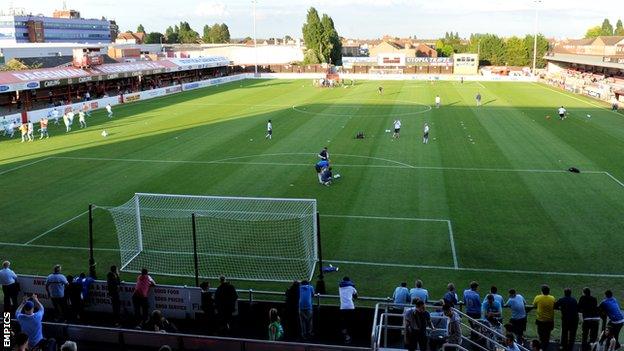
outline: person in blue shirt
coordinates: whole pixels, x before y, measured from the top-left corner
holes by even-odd
[[[500,303],[494,299],[494,295],[488,294],[485,300],[482,304],[481,310],[484,317],[486,319],[493,325],[500,325],[502,318],[502,307]]]
[[[61,274],[61,265],[55,265],[53,269],[53,273],[47,277],[45,285],[46,291],[52,302],[58,318],[62,320],[65,315],[67,307],[65,295],[65,287],[69,284],[65,276]]]
[[[523,335],[526,330],[527,321],[526,308],[526,302],[523,296],[517,293],[515,289],[509,289],[509,298],[507,302],[504,306],[511,308],[511,317],[510,322],[512,326],[511,331],[516,337],[518,341],[522,344],[524,343],[524,339]]]
[[[604,314],[606,314],[609,320],[608,325],[610,328],[612,334],[615,338],[616,342],[616,349],[620,348],[619,338],[619,334],[624,324],[624,316],[619,305],[617,301],[613,296],[612,290],[606,290],[604,296],[605,294],[605,299],[600,303],[599,308]]]
[[[415,288],[410,289],[409,293],[410,295],[410,300],[414,300],[414,299],[418,298],[427,304],[428,300],[428,290],[423,288],[423,284],[421,280],[416,280],[415,284]]]
[[[490,294],[493,295],[494,299],[502,306],[504,305],[504,301],[503,297],[499,294],[496,286],[491,286],[490,290]],[[487,298],[487,295],[483,300],[483,302],[485,302]]]
[[[411,301],[409,291],[407,287],[407,282],[403,282],[395,289],[392,297],[395,304],[409,304]]]
[[[299,314],[301,330],[301,335],[304,340],[309,340],[313,334],[313,326],[312,322],[313,318],[313,304],[314,288],[310,284],[308,280],[303,280],[300,285],[299,298]]]
[[[453,283],[448,283],[447,288],[447,292],[444,294],[443,299],[445,305],[449,305],[452,307],[456,307],[454,306],[458,304],[458,298],[455,287]]]
[[[481,319],[481,300],[478,291],[479,284],[475,281],[470,283],[470,288],[465,290],[463,296],[466,307],[466,314],[470,317],[474,319]]]
[[[327,160],[321,160],[315,164],[315,171],[316,169],[318,179],[320,184],[323,184],[322,178],[322,174],[325,169],[329,168],[329,161]]]
[[[42,332],[42,321],[44,314],[44,307],[39,301],[36,294],[33,294],[31,302],[25,295],[23,302],[18,307],[16,311],[16,316],[22,332],[28,335],[28,343],[30,348],[40,347],[45,341]],[[37,310],[35,313],[35,306]]]
[[[0,270],[0,285],[2,286],[2,290],[4,298],[4,311],[7,312],[14,312],[14,311],[18,304],[17,302],[18,300],[19,286],[17,282],[17,275],[10,268],[10,261],[4,261]]]
[[[321,179],[322,183],[326,186],[330,186],[331,183],[333,179],[333,174],[331,166],[326,168],[325,167],[321,173]]]

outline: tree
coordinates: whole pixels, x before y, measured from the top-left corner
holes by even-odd
[[[318,56],[316,51],[312,49],[307,49],[304,55],[304,64],[316,64],[321,63],[321,59]]]
[[[608,19],[604,19],[604,20],[601,27],[601,35],[606,36],[612,36],[614,32],[613,26],[610,23]]]
[[[229,28],[225,23],[223,23],[220,25],[221,29],[221,33],[222,35],[220,39],[221,39],[220,43],[229,43],[231,39]]]
[[[146,33],[143,25],[141,24],[139,24],[136,31],[138,33]]]
[[[321,21],[321,25],[323,30],[322,35],[322,41],[323,43],[320,57],[323,57],[324,62],[331,63],[337,65],[341,65],[342,56],[341,52],[342,50],[342,46],[340,38],[336,30],[335,29],[333,20],[327,14],[323,14]]]
[[[311,63],[306,59],[316,59],[318,62],[320,58],[320,50],[323,30],[317,10],[312,6],[308,11],[306,21],[302,28],[302,32],[306,47],[310,50],[314,50],[314,55],[310,53],[306,52],[304,59],[304,64]]]
[[[166,41],[163,34],[158,32],[150,32],[150,33],[146,35],[145,42],[145,44],[158,44],[162,42],[166,42]]]
[[[595,38],[601,35],[602,35],[602,29],[600,26],[596,26],[588,29],[585,35],[585,38]]]
[[[537,45],[536,64],[536,68],[544,68],[546,65],[546,61],[544,57],[548,51],[549,47],[549,43],[545,36],[541,34],[537,34]],[[527,50],[529,60],[532,66],[534,47],[534,35],[526,35],[524,39],[524,45]]]
[[[451,57],[454,53],[455,52],[453,47],[451,44],[447,44],[444,40],[440,39],[438,40],[437,40],[435,45],[438,56],[443,57]]]
[[[614,33],[614,35],[619,36],[624,36],[624,27],[621,19],[618,19]]]
[[[174,32],[177,29],[178,34],[180,43],[195,43],[199,42],[199,33],[198,33],[191,28],[188,22],[180,22],[180,26],[178,27],[174,27]]]
[[[16,59],[12,59],[8,61],[3,65],[0,65],[0,71],[16,71],[33,69],[37,69],[42,67],[42,63],[36,63],[30,66],[27,65],[20,61]]]
[[[506,44],[505,59],[507,65],[514,66],[529,66],[529,60],[528,49],[525,44],[524,40],[521,39],[515,36],[513,36],[507,40]]]
[[[480,44],[480,60],[484,62],[487,65],[504,65],[506,56],[505,50],[506,48],[504,40],[496,35],[492,34],[486,34],[479,40]]]
[[[293,39],[290,35],[286,35],[284,38],[284,39],[286,42],[294,40]]]

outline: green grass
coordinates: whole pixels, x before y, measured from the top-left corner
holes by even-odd
[[[566,94],[538,84],[520,83],[384,82],[384,96],[377,95],[377,82],[362,82],[349,89],[316,89],[308,81],[254,80],[220,86],[117,107],[114,120],[107,120],[101,110],[88,120],[89,128],[66,133],[52,125],[50,139],[26,143],[4,139],[0,143],[0,259],[10,258],[17,273],[48,274],[53,264],[62,263],[67,274],[87,270],[87,204],[118,206],[138,192],[266,197],[316,198],[320,210],[324,259],[340,266],[340,273],[328,276],[329,293],[337,293],[337,282],[342,275],[351,276],[363,296],[389,296],[398,283],[422,278],[434,298],[440,297],[451,280],[462,290],[472,280],[478,280],[484,288],[495,283],[502,292],[514,287],[530,300],[542,283],[550,283],[556,296],[568,285],[577,293],[586,285],[598,292],[610,287],[621,300],[624,292],[624,186],[615,179],[624,180],[621,152],[624,148],[624,117],[589,99]],[[110,216],[103,210],[95,211],[96,258],[101,276],[109,264],[119,264],[118,244]],[[327,144],[336,170],[344,177],[330,187],[319,186],[312,166],[317,158],[315,154]],[[285,284],[241,281],[236,286],[283,290]],[[386,131],[397,117],[403,121],[401,140],[393,140]],[[156,277],[160,283],[193,284],[192,278]],[[431,143],[423,146],[421,137],[423,122],[431,123]],[[571,116],[563,122],[556,119],[556,107],[565,105]],[[266,120],[273,120],[274,139],[264,140]],[[436,94],[442,96],[443,108],[430,108]],[[479,90],[485,105],[477,109],[473,100]],[[449,229],[452,233],[459,270],[455,269]],[[353,138],[358,130],[367,133],[364,141]],[[580,174],[565,172],[570,165],[582,169]],[[107,139],[99,135],[104,128],[111,134]],[[437,219],[441,221],[424,221],[408,219]]]

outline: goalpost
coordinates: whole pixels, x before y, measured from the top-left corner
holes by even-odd
[[[108,209],[112,216],[117,233],[121,258],[121,271],[139,272],[143,267],[156,274],[189,277],[215,278],[221,275],[240,280],[291,281],[295,279],[311,279],[319,256],[317,200],[177,195],[136,193],[126,204]]]

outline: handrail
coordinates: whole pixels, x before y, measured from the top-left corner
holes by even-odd
[[[460,345],[449,343],[444,343],[442,346],[442,350],[445,351],[447,347],[451,347],[460,351],[469,351],[469,350],[465,348]]]
[[[474,323],[491,331],[497,336],[502,339],[506,338],[506,336],[499,332],[499,331],[484,324],[480,321],[469,316],[461,311],[457,309],[453,308],[455,312],[459,314],[461,316],[466,318],[473,323]],[[518,344],[519,349],[522,351],[528,351],[530,350],[520,344]],[[467,327],[473,332],[473,328],[465,325],[464,323],[461,324]],[[478,332],[474,331],[475,333],[479,334]],[[499,344],[500,346],[504,347],[504,346]],[[498,344],[495,340],[493,341]]]

